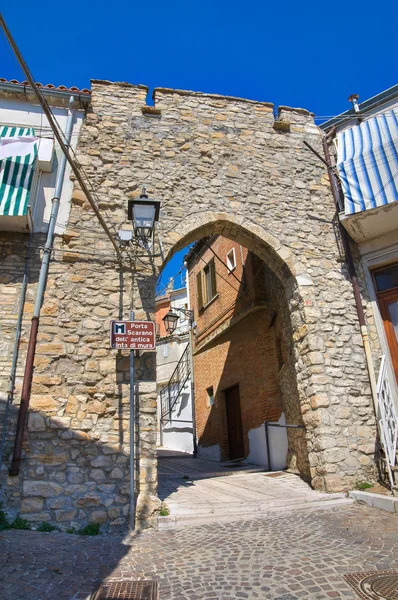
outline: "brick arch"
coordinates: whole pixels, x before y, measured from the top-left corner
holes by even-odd
[[[235,240],[259,256],[272,270],[282,282],[292,281],[296,274],[295,256],[290,249],[282,245],[274,235],[249,219],[236,215],[210,211],[202,211],[189,214],[171,230],[165,232],[164,237],[165,246],[167,253],[162,268],[170,260],[174,253],[182,249],[193,242],[210,235],[218,234]]]
[[[312,479],[309,461],[312,433],[312,423],[307,429],[304,416],[307,411],[307,400],[306,387],[308,383],[308,373],[302,359],[302,349],[308,347],[308,329],[305,318],[304,301],[296,276],[296,261],[294,253],[288,248],[282,245],[274,235],[249,219],[235,215],[220,212],[206,211],[198,211],[190,214],[171,230],[163,233],[164,248],[166,257],[162,269],[174,254],[190,244],[202,238],[218,234],[234,240],[258,256],[266,265],[266,276],[271,294],[275,297],[273,311],[279,314],[289,340],[291,355],[281,384],[286,388],[281,391],[283,412],[287,423],[302,426],[303,429],[288,429],[289,450],[288,455],[288,466],[308,479]],[[315,487],[322,487],[318,482],[314,482]]]

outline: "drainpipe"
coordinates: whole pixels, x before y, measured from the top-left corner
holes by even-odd
[[[377,419],[378,411],[377,384],[371,352],[368,331],[365,319],[357,276],[350,245],[348,233],[339,220],[339,228],[345,253],[348,271],[353,288],[355,301],[365,353],[368,371],[375,414]],[[340,209],[341,199],[340,191],[337,186],[336,178],[331,165],[331,159],[328,146],[328,136],[322,138],[323,148],[330,182],[333,196],[336,205],[337,213]],[[333,136],[334,131],[330,132]]]
[[[189,320],[189,340],[190,350],[189,355],[191,378],[191,398],[192,418],[193,440],[193,455],[196,459],[197,453],[197,446],[196,425],[195,402],[194,374],[193,347],[193,329],[194,325],[193,316]],[[186,283],[188,306],[188,310],[192,310],[191,307],[189,285],[189,279],[188,264],[185,260],[184,265],[186,269]]]
[[[40,313],[44,295],[47,279],[52,248],[53,248],[54,232],[60,204],[60,199],[63,183],[67,161],[64,153],[61,158],[58,170],[50,217],[46,243],[44,249],[33,316],[27,352],[20,406],[18,416],[17,428],[12,462],[9,472],[11,476],[19,475],[24,430],[29,406],[33,373],[33,367],[35,355]],[[71,96],[69,100],[69,107],[65,135],[67,145],[69,145],[71,139],[73,124],[73,116],[72,105],[75,97]]]
[[[32,230],[29,235],[29,239],[25,261],[24,272],[23,277],[19,302],[19,306],[14,344],[8,390],[2,435],[0,446],[0,472],[2,465],[3,457],[7,434],[8,422],[10,409],[14,396],[14,391],[19,350],[19,346],[22,327],[23,315],[28,279],[28,262],[30,258],[32,239]]]

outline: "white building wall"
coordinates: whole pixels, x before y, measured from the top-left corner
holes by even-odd
[[[41,107],[24,101],[0,98],[0,126],[34,127],[37,137],[50,138],[54,137],[51,129]],[[55,142],[55,153],[52,172],[39,171],[36,183],[32,190],[29,203],[32,209],[34,232],[46,232],[51,210],[51,202],[53,198],[58,165],[62,154],[60,147]],[[56,233],[62,234],[65,230],[69,216],[73,183],[70,179],[71,168],[67,164],[62,191],[56,229]],[[71,145],[76,150],[79,132],[84,118],[84,110],[73,110],[74,116]],[[53,114],[61,129],[65,132],[68,112],[68,108],[51,107]]]
[[[284,470],[287,465],[288,442],[287,433],[287,429],[282,426],[287,423],[283,412],[277,424],[283,427],[268,426],[268,434],[270,453],[270,457],[268,457],[265,429],[265,424],[262,424],[260,427],[250,430],[248,435],[249,439],[250,452],[246,462],[268,468],[269,470],[276,471]]]
[[[188,345],[188,340],[186,336],[183,338],[165,338],[157,342],[157,390],[159,434],[158,437],[158,445],[171,449],[191,453],[193,452],[192,408],[191,395],[191,380],[188,379],[172,413],[172,420],[165,423],[161,426],[160,422],[161,414],[161,399],[160,392],[168,383],[176,367],[178,362]],[[169,348],[165,353],[165,347]],[[160,432],[162,428],[162,436]]]
[[[181,315],[174,336],[160,339],[157,343],[157,388],[158,410],[158,445],[170,449],[188,453],[193,453],[192,407],[191,394],[191,380],[188,379],[172,413],[170,421],[161,424],[161,403],[160,392],[168,383],[180,359],[187,347],[188,341],[189,322],[187,316]],[[187,293],[185,288],[170,291],[171,309],[176,308],[186,309],[188,305]]]

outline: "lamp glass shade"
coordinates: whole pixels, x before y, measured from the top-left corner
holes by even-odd
[[[179,317],[179,315],[170,310],[165,316],[162,320],[164,321],[166,331],[170,334],[174,333],[174,332],[176,328]]]
[[[133,205],[133,210],[134,228],[137,230],[152,230],[154,225],[155,213],[155,206],[151,204],[137,204],[139,203]]]

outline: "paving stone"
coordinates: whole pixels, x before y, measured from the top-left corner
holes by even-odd
[[[274,600],[328,600],[333,599],[356,600],[355,594],[343,578],[344,573],[398,568],[398,515],[357,504],[311,513],[278,514],[266,519],[242,520],[226,524],[220,523],[167,531],[145,531],[125,537],[100,536],[89,538],[59,533],[44,533],[8,530],[0,533],[0,584],[2,600],[54,600],[62,598],[87,600],[104,580],[142,578],[159,580],[160,600],[196,600],[254,598]]]

